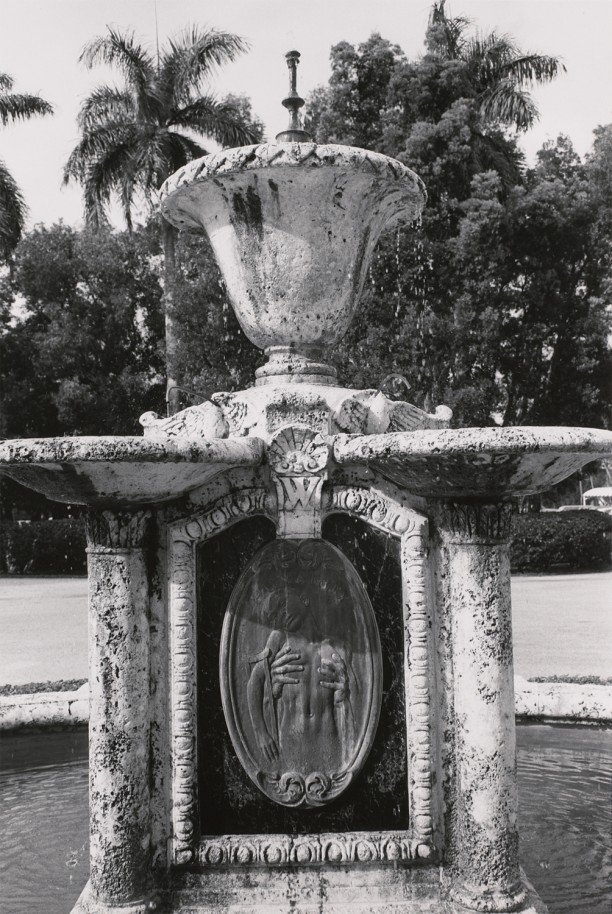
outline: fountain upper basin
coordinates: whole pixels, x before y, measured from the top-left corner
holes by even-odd
[[[282,143],[241,147],[201,158],[179,170],[163,184],[161,209],[165,218],[177,228],[208,233],[241,327],[257,347],[296,347],[302,352],[315,352],[340,340],[348,328],[358,302],[373,248],[383,230],[401,221],[412,221],[419,215],[427,198],[423,183],[416,174],[392,158],[352,147],[306,143]]]
[[[612,454],[612,433],[597,429],[516,427],[504,428],[423,430],[377,435],[329,435],[333,463],[338,467],[369,467],[413,494],[433,498],[458,497],[507,497],[543,491],[559,482],[585,464]],[[265,465],[266,442],[258,438],[188,438],[161,440],[134,437],[23,439],[0,444],[0,471],[55,500],[69,503],[105,506],[109,504],[153,504],[175,499],[209,482],[215,476],[234,467],[256,467]]]
[[[71,438],[19,439],[0,443],[0,470],[18,482],[59,502],[103,506],[111,504],[142,504],[168,501],[207,483],[212,477],[234,466],[258,466],[263,460],[263,444],[259,439],[223,440],[186,439],[161,441],[133,436],[117,436],[95,437],[84,436]]]

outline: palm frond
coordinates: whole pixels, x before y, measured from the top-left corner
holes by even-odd
[[[466,43],[465,33],[472,21],[466,17],[450,17],[446,15],[445,4],[446,0],[439,0],[431,6],[428,24],[429,38],[434,37],[433,45],[446,59],[461,59]]]
[[[106,217],[106,209],[114,192],[117,191],[122,199],[122,208],[125,214],[125,199],[127,195],[124,187],[135,184],[133,161],[133,145],[127,142],[117,144],[104,155],[89,163],[87,170],[81,179],[84,195],[85,213],[87,224],[96,229]],[[131,204],[128,208],[128,225],[131,225]]]
[[[527,131],[539,117],[537,106],[528,92],[523,90],[514,81],[507,79],[501,81],[483,94],[480,100],[480,112],[485,121],[498,122],[507,126],[512,126],[519,131]]]
[[[49,103],[37,96],[33,95],[12,93],[10,94],[0,94],[0,123],[5,126],[10,122],[20,120],[26,120],[37,115],[45,115],[53,113],[53,108]]]
[[[121,33],[112,27],[108,27],[108,35],[96,37],[86,44],[79,59],[89,70],[98,63],[117,67],[122,73],[129,88],[135,92],[140,107],[144,110],[151,105],[151,98],[155,93],[156,68],[154,59],[148,50],[136,41],[133,32]]]
[[[109,121],[123,120],[129,118],[134,119],[134,107],[132,97],[128,91],[106,85],[102,85],[94,89],[83,103],[78,114],[77,121],[79,127],[82,131],[86,132],[93,127]]]
[[[190,136],[172,130],[168,130],[164,137],[165,153],[170,171],[167,173],[172,173],[191,161],[206,155],[208,151],[203,146]]]
[[[501,135],[492,134],[475,131],[473,149],[474,159],[479,171],[495,170],[501,178],[504,194],[521,180],[523,158],[521,152],[515,147],[509,145]]]
[[[536,83],[541,84],[552,81],[561,72],[566,72],[566,67],[558,57],[543,55],[531,54],[517,57],[503,64],[503,73],[521,85],[532,85]]]
[[[169,121],[169,125],[191,129],[220,143],[225,146],[245,145],[256,141],[256,135],[241,121],[238,110],[232,104],[215,99],[213,95],[205,95],[195,100],[181,109],[172,112]]]
[[[71,179],[80,181],[84,178],[92,164],[112,154],[113,150],[133,146],[137,139],[140,129],[138,125],[132,122],[118,121],[100,125],[89,130],[83,135],[81,140],[73,150],[64,168],[63,183],[68,184]]]
[[[214,29],[203,30],[196,26],[184,30],[176,39],[170,40],[162,53],[160,83],[177,107],[184,105],[189,101],[191,92],[197,90],[203,81],[211,76],[216,68],[235,59],[248,48],[248,43],[239,36],[232,33]]]
[[[17,184],[3,161],[0,160],[0,255],[6,260],[16,246],[23,231],[27,212],[25,201]]]

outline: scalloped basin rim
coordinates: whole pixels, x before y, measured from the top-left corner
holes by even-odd
[[[515,426],[502,428],[479,428],[420,430],[372,435],[338,435],[335,440],[334,456],[339,463],[347,463],[367,459],[400,458],[404,456],[418,456],[469,455],[486,452],[497,455],[507,455],[551,451],[568,452],[601,451],[603,455],[612,452],[612,432],[600,429],[575,427]]]
[[[0,471],[16,481],[58,502],[94,506],[158,504],[175,499],[205,484],[225,470],[237,466],[258,466],[263,460],[263,442],[259,439],[233,439],[162,441],[128,436],[122,437],[89,437],[16,440],[0,444]]]
[[[389,480],[415,494],[435,498],[497,498],[532,494],[543,491],[559,483],[589,462],[612,454],[612,433],[604,430],[563,427],[515,427],[501,428],[422,430],[409,433],[393,433],[370,436],[338,436],[335,441],[334,458],[339,465],[372,464]]]
[[[239,439],[183,439],[163,441],[139,436],[78,436],[70,437],[16,439],[0,443],[0,467],[29,464],[97,462],[104,463],[152,463],[167,462],[220,463],[234,465],[259,465],[263,458],[263,442],[259,438]]]
[[[395,180],[405,179],[421,192],[423,206],[427,199],[425,184],[417,174],[398,160],[382,154],[356,147],[337,144],[310,143],[266,143],[232,148],[209,154],[192,161],[178,170],[163,183],[160,192],[160,202],[163,206],[166,199],[185,186],[213,177],[260,169],[285,167],[306,168],[349,168],[354,171],[366,171]]]

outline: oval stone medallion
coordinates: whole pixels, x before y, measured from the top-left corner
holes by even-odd
[[[332,800],[347,788],[365,761],[374,738],[381,702],[381,648],[374,612],[365,589],[354,567],[337,548],[320,539],[277,540],[264,546],[253,558],[235,587],[225,615],[220,652],[220,678],[224,713],[234,748],[246,772],[268,798],[285,806],[318,807]]]

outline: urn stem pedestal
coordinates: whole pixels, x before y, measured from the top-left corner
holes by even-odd
[[[446,556],[450,600],[455,724],[455,789],[446,856],[447,891],[451,898],[476,911],[516,911],[525,899],[520,877],[518,854],[518,800],[516,766],[509,543],[512,507],[511,502],[484,503],[449,501],[442,504],[438,513],[438,526]]]
[[[89,629],[90,745],[90,895],[113,909],[145,903],[150,877],[149,623],[148,618],[148,579],[142,545],[148,517],[147,512],[117,512],[104,511],[88,517]]]

